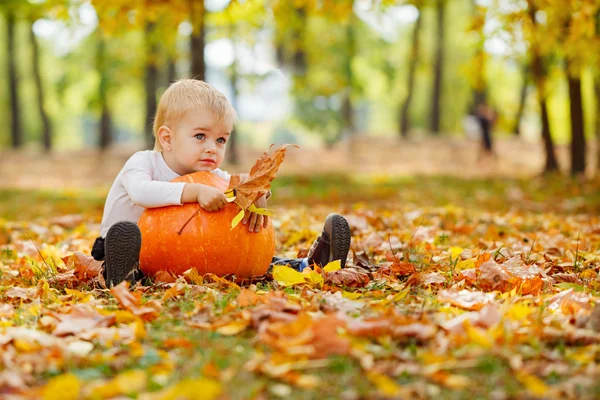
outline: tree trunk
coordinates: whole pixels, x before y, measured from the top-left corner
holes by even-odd
[[[441,116],[441,103],[442,95],[443,69],[445,48],[444,44],[445,28],[445,24],[444,20],[445,14],[446,0],[437,0],[437,22],[436,53],[434,71],[434,81],[432,97],[431,112],[431,124],[430,129],[435,134],[440,134]]]
[[[413,96],[415,80],[415,74],[419,59],[420,47],[420,34],[422,23],[422,8],[418,9],[419,13],[414,25],[412,41],[411,55],[407,87],[407,95],[401,109],[400,118],[400,135],[405,138],[408,138],[408,133],[411,127],[410,115],[409,111]]]
[[[531,72],[535,81],[538,100],[541,112],[542,135],[546,157],[546,161],[544,169],[544,174],[558,171],[559,167],[555,152],[553,141],[551,134],[548,115],[545,91],[545,83],[546,73],[543,61],[536,43],[534,42],[530,47],[532,61],[531,62]],[[531,21],[535,26],[536,23],[535,15],[537,11],[532,0],[528,0],[529,9],[528,14]]]
[[[112,142],[112,134],[110,110],[108,104],[108,78],[106,69],[105,40],[100,34],[98,41],[97,56],[97,69],[100,74],[99,95],[99,100],[101,111],[101,115],[99,129],[99,145],[101,150],[104,151]]]
[[[555,152],[553,141],[551,134],[548,115],[546,99],[540,96],[539,100],[541,112],[542,131],[542,135],[546,157],[546,161],[544,169],[544,173],[550,173],[555,172],[559,170],[558,162],[556,157]]]
[[[144,127],[144,131],[146,142],[148,147],[152,148],[154,144],[153,129],[153,120],[156,112],[157,104],[156,94],[158,85],[158,69],[157,65],[158,59],[158,50],[157,45],[152,37],[153,32],[155,27],[155,23],[147,23],[145,29],[146,64],[145,67],[145,85],[146,107],[146,111]]]
[[[595,120],[595,130],[596,152],[596,175],[600,177],[600,74],[596,74],[594,82],[594,88],[596,105]]]
[[[343,124],[341,137],[346,136],[350,138],[354,137],[355,130],[354,113],[352,101],[352,95],[354,84],[354,78],[352,68],[352,62],[356,53],[356,41],[354,29],[354,14],[351,14],[346,28],[347,46],[347,59],[345,64],[346,68],[346,79],[347,85],[342,106],[342,116]]]
[[[191,57],[190,72],[192,79],[205,80],[205,59],[204,55],[205,43],[205,13],[204,0],[189,0],[191,20],[193,30],[190,41],[190,51]]]
[[[529,81],[528,76],[528,67],[526,63],[524,63],[522,75],[522,80],[523,78],[520,94],[519,101],[519,105],[515,119],[515,125],[513,129],[513,133],[517,136],[520,136],[521,132],[520,126],[521,120],[523,115],[526,102],[527,94],[527,90]]]
[[[571,175],[575,176],[581,174],[585,174],[586,160],[586,147],[584,129],[584,120],[580,76],[572,76],[568,72],[568,82],[570,103],[571,125],[571,131],[572,137],[570,149],[571,151]]]
[[[558,162],[556,156],[553,141],[551,134],[547,108],[547,104],[544,91],[544,85],[545,73],[542,59],[537,52],[537,50],[534,50],[531,67],[532,69],[532,73],[536,82],[537,96],[541,112],[542,134],[546,158],[544,173],[551,173],[559,170]]]
[[[52,131],[49,119],[44,107],[44,93],[42,80],[40,70],[40,64],[39,47],[33,29],[33,24],[31,24],[29,32],[32,49],[32,64],[34,81],[38,100],[38,107],[40,116],[42,123],[43,134],[42,136],[44,148],[47,153],[52,149]]]
[[[237,110],[238,106],[238,74],[237,63],[238,59],[236,50],[236,46],[235,40],[237,36],[235,23],[230,15],[230,37],[233,43],[234,58],[231,67],[231,80],[232,94],[231,103],[233,108]],[[238,142],[238,132],[235,128],[231,135],[228,142],[228,150],[227,154],[229,163],[233,165],[239,165]]]
[[[16,66],[15,35],[16,22],[14,13],[9,9],[6,14],[7,32],[7,52],[8,50],[7,65],[9,87],[11,110],[11,131],[12,147],[16,149],[22,146],[23,142],[19,96],[18,87],[18,78]]]
[[[175,60],[173,56],[169,55],[167,61],[167,75],[168,85],[169,85],[177,80],[176,64]]]
[[[478,33],[479,35],[479,39],[476,50],[475,57],[475,61],[480,61],[479,68],[475,71],[476,75],[476,81],[474,85],[473,96],[473,113],[479,105],[487,104],[486,82],[485,65],[485,35],[483,31],[483,23],[481,29]],[[474,19],[480,17],[481,12],[477,5],[475,0],[471,0],[472,11]]]
[[[301,22],[298,24],[299,28],[295,33],[301,45],[296,47],[294,52],[293,61],[294,69],[296,74],[302,76],[306,74],[307,69],[306,54],[304,48],[304,39],[307,26],[307,22],[306,9],[303,7],[298,7],[296,11],[298,18]]]

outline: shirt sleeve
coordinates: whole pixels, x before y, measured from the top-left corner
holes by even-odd
[[[134,203],[145,208],[152,208],[173,205],[181,205],[181,196],[186,182],[167,182],[157,181],[152,179],[152,162],[148,159],[140,155],[135,155],[128,160],[123,169],[122,176],[123,186]]]
[[[213,173],[214,174],[220,178],[221,178],[229,182],[231,177],[231,176],[229,173],[218,168],[212,171]]]

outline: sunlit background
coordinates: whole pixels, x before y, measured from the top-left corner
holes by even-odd
[[[597,45],[598,1],[589,1],[580,6],[568,1],[506,0],[336,0],[249,0],[243,1],[211,0],[134,1],[110,0],[3,0],[0,4],[0,77],[0,119],[7,122],[0,139],[2,150],[19,149],[27,152],[125,149],[129,152],[152,147],[151,123],[158,98],[172,80],[187,77],[202,78],[224,92],[238,110],[240,118],[229,161],[238,162],[245,148],[263,149],[271,143],[298,143],[305,149],[333,149],[345,143],[396,145],[403,148],[434,137],[431,147],[451,142],[450,152],[462,143],[472,152],[478,151],[479,139],[467,116],[482,102],[489,105],[497,114],[491,130],[501,159],[515,148],[537,160],[530,172],[542,172],[546,157],[542,141],[542,101],[546,107],[551,138],[566,172],[573,169],[566,154],[571,141],[574,119],[570,96],[582,98],[582,128],[590,152],[597,132],[596,72],[594,50]],[[573,79],[581,83],[578,95],[568,91]],[[589,157],[585,168],[592,169],[596,161]],[[542,70],[535,71],[536,60],[541,60]]]

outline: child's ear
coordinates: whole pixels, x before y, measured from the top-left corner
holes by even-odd
[[[159,128],[157,133],[158,139],[162,147],[163,151],[171,151],[172,149],[171,141],[172,141],[173,134],[170,128],[164,125]]]

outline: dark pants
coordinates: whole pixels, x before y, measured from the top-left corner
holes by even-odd
[[[290,259],[278,257],[273,257],[270,265],[269,270],[271,270],[273,265],[288,265],[295,270],[302,271],[302,266],[304,259]],[[104,244],[105,239],[101,237],[97,237],[95,241],[92,248],[91,254],[95,260],[104,261],[105,257],[105,253]],[[135,273],[136,282],[142,279],[146,276],[138,269]],[[103,264],[103,270],[102,272],[105,279],[107,279],[105,264]]]

